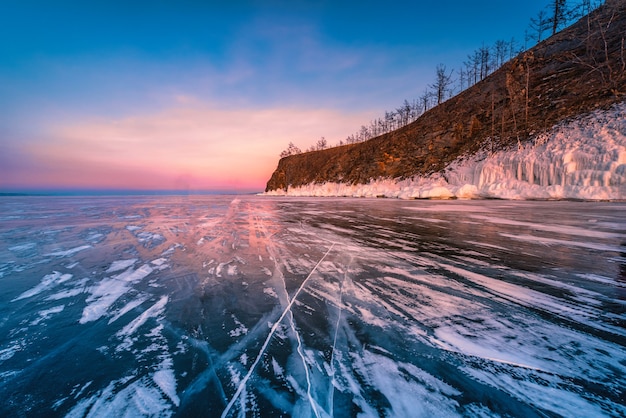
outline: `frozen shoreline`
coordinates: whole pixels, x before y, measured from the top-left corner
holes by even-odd
[[[278,190],[263,193],[272,196],[350,197],[382,197],[406,199],[427,198],[491,198],[520,200],[537,199],[626,200],[626,103],[621,103],[606,111],[596,111],[576,119],[558,125],[548,132],[537,136],[519,148],[489,153],[485,150],[469,157],[462,157],[452,162],[443,172],[424,177],[416,177],[404,180],[384,179],[371,180],[368,184],[322,183],[290,188],[286,191]]]

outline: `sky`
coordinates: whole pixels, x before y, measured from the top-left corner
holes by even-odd
[[[334,145],[375,118],[419,96],[433,82],[436,66],[443,63],[448,69],[459,68],[470,53],[497,40],[515,38],[522,45],[529,22],[549,1],[545,0],[511,1],[454,0],[444,1],[236,1],[127,1],[64,1],[0,0],[0,191],[86,189],[262,191],[278,162],[280,153],[291,141],[304,150],[322,137]]]

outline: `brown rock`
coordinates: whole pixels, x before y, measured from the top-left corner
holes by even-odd
[[[624,39],[626,35],[626,1],[607,1],[606,4],[571,26],[511,60],[482,81],[424,114],[414,122],[402,128],[364,142],[290,156],[282,159],[267,184],[266,191],[323,182],[367,183],[371,178],[406,178],[441,171],[458,156],[473,153],[486,146],[492,150],[501,149],[528,140],[530,135],[546,130],[563,120],[600,108],[605,108],[626,98],[626,55]]]

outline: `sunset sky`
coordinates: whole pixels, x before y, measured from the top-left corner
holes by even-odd
[[[0,191],[58,189],[133,189],[262,191],[276,165],[279,153],[292,141],[304,150],[323,136],[332,145],[358,130],[361,125],[399,106],[404,99],[416,99],[434,79],[435,67],[441,62],[450,69],[460,67],[467,56],[482,45],[513,37],[522,45],[529,20],[549,2],[537,0],[521,1],[323,1],[49,1],[2,1],[0,14]]]

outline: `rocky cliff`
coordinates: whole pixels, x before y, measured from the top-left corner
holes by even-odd
[[[424,114],[410,125],[364,142],[290,156],[280,160],[277,168],[267,183],[266,192],[319,183],[363,184],[375,179],[393,179],[400,180],[442,172],[453,161],[462,155],[470,156],[482,150],[496,151],[515,145],[522,145],[532,136],[548,130],[560,122],[597,109],[605,109],[626,99],[626,45],[626,2],[610,0],[590,15],[513,59],[482,81]]]

